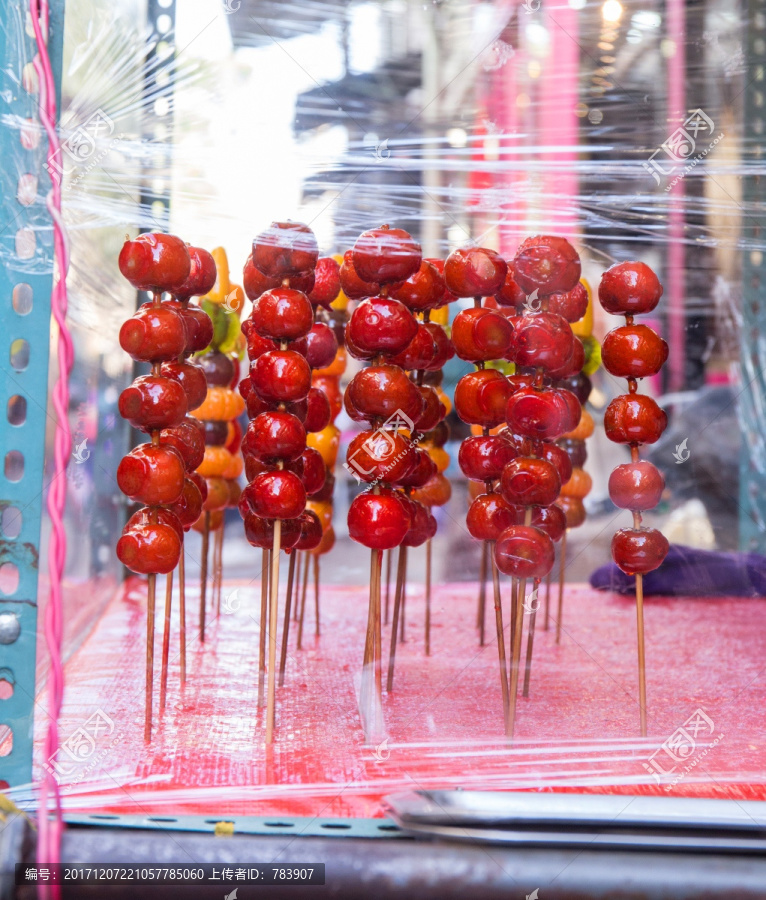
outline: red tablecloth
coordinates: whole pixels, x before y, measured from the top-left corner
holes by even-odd
[[[114,596],[86,641],[68,661],[59,757],[65,809],[116,811],[141,815],[166,813],[331,816],[377,816],[383,795],[403,789],[461,786],[476,789],[569,790],[766,799],[766,731],[765,727],[766,605],[760,599],[648,599],[645,604],[649,738],[639,738],[635,605],[633,600],[575,585],[566,587],[562,644],[542,628],[542,608],[538,615],[530,698],[519,700],[516,736],[511,744],[504,740],[493,610],[488,603],[486,647],[477,646],[475,585],[439,584],[433,591],[432,656],[424,657],[424,598],[421,584],[410,585],[406,606],[406,643],[398,647],[394,693],[383,698],[387,740],[377,747],[365,746],[357,704],[367,611],[367,587],[323,586],[321,599],[322,635],[314,637],[313,604],[309,603],[303,651],[297,652],[292,630],[285,686],[278,691],[276,740],[272,748],[265,747],[263,715],[257,708],[259,583],[224,584],[230,612],[209,623],[205,645],[197,640],[197,585],[188,588],[188,683],[183,695],[179,690],[177,593],[174,597],[168,705],[162,721],[157,714],[164,578],[158,586],[154,742],[147,747],[143,740],[146,585],[133,578]],[[507,644],[510,584],[502,583]],[[387,657],[390,628],[383,627],[384,653]]]

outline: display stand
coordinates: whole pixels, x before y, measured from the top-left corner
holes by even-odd
[[[32,61],[37,51],[30,29],[24,28],[29,6],[19,0],[11,0],[0,9],[0,145],[3,157],[0,217],[0,328],[5,337],[1,400],[4,413],[3,467],[0,479],[0,689],[0,754],[11,744],[9,754],[3,755],[1,788],[31,781],[35,682],[41,513],[49,480],[44,473],[45,435],[52,414],[47,410],[50,316],[53,264],[53,235],[46,201],[52,177],[46,169],[47,144],[38,121],[38,84]],[[64,0],[50,0],[49,50],[56,81],[60,85]],[[21,122],[31,123],[24,132],[18,127]],[[52,477],[67,478],[66,470]]]

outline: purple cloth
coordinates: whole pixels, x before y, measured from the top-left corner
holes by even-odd
[[[671,545],[667,557],[660,567],[644,576],[644,595],[685,596],[766,596],[766,557],[758,554],[700,550],[680,545]],[[624,574],[613,562],[599,568],[591,574],[590,583],[593,588],[627,594],[635,591],[635,577]]]

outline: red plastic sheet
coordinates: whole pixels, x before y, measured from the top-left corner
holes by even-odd
[[[179,689],[177,593],[174,597],[168,705],[162,720],[158,716],[159,662],[155,677],[155,733],[152,745],[143,742],[145,585],[133,578],[116,594],[88,638],[67,663],[65,703],[61,723],[63,747],[56,761],[62,773],[65,809],[151,814],[229,814],[369,817],[381,814],[380,798],[397,790],[460,786],[467,789],[563,790],[766,799],[766,736],[763,731],[765,632],[760,626],[765,608],[762,599],[649,599],[645,602],[649,738],[639,739],[634,602],[629,598],[595,592],[584,586],[566,587],[562,644],[555,645],[555,630],[542,630],[543,609],[538,613],[530,698],[520,699],[515,740],[504,740],[493,609],[487,604],[487,646],[477,646],[475,585],[445,584],[434,588],[431,658],[424,657],[424,601],[422,584],[410,584],[406,605],[406,643],[398,647],[394,691],[383,699],[388,739],[378,746],[365,746],[357,706],[367,607],[367,587],[325,586],[321,598],[321,637],[315,637],[310,589],[303,651],[298,652],[291,632],[285,687],[278,691],[276,740],[272,748],[265,747],[263,713],[257,709],[259,582],[224,584],[222,614],[209,624],[204,646],[196,638],[197,586],[189,588],[187,600],[190,631],[187,688]],[[163,579],[158,585],[157,660],[161,652]],[[510,585],[503,581],[506,644]],[[385,655],[391,629],[384,627]]]

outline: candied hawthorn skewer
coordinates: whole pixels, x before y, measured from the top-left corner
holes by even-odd
[[[342,344],[343,328],[332,324],[331,315],[334,309],[342,313],[346,306],[339,296],[341,292],[338,260],[331,257],[322,257],[317,261],[314,286],[308,296],[314,310],[314,325],[308,337],[307,359],[312,369],[312,388],[306,426],[308,447],[314,462],[310,468],[313,474],[307,476],[307,492],[310,498],[306,508],[316,513],[322,527],[321,540],[310,548],[304,548],[305,557],[303,587],[299,629],[302,638],[309,559],[313,557],[315,637],[320,637],[320,557],[332,549],[335,539],[332,523],[332,499],[335,460],[328,466],[318,446],[314,446],[314,436],[321,445],[323,432],[328,429],[330,441],[339,433],[334,423],[342,408],[340,378],[345,370],[346,356]]]
[[[177,502],[184,491],[185,472],[183,459],[175,448],[161,443],[161,430],[181,424],[188,410],[187,396],[180,383],[161,374],[162,363],[177,359],[187,345],[186,328],[181,314],[169,303],[162,303],[162,293],[179,288],[189,277],[191,269],[190,253],[183,241],[173,235],[144,234],[133,240],[126,240],[118,260],[121,273],[136,289],[151,293],[152,299],[123,324],[120,331],[120,345],[134,360],[152,363],[152,375],[139,378],[119,396],[119,412],[135,427],[148,433],[152,441],[133,449],[121,462],[117,471],[118,486],[130,499],[145,504],[145,508],[130,518],[117,545],[119,560],[134,571],[148,576],[144,738],[151,742],[153,720],[153,684],[156,574],[170,574],[178,563],[182,552],[183,526],[176,515],[163,507]]]
[[[242,493],[239,504],[249,543],[269,550],[270,575],[268,597],[268,654],[266,700],[266,744],[272,744],[275,724],[280,550],[291,552],[301,542],[307,491],[296,469],[303,474],[303,454],[306,448],[306,420],[311,388],[311,370],[306,358],[308,336],[312,329],[314,318],[311,302],[304,291],[291,286],[291,279],[308,279],[304,285],[309,291],[313,285],[313,271],[318,259],[316,239],[308,227],[299,223],[275,223],[253,241],[252,267],[266,279],[277,279],[281,285],[262,292],[255,298],[246,333],[251,366],[248,383],[239,387],[247,396],[248,413],[255,414],[242,441],[249,483]],[[260,672],[262,677],[265,657],[266,616],[262,606]]]
[[[428,454],[440,474],[450,462],[446,452],[430,442],[427,435],[441,424],[448,412],[449,401],[440,389],[441,369],[454,354],[454,348],[440,326],[447,323],[447,304],[457,298],[447,290],[443,275],[444,263],[440,260],[422,260],[418,269],[405,281],[391,287],[390,295],[405,304],[415,317],[419,317],[418,330],[407,348],[392,360],[411,373],[424,401],[424,407],[420,417],[414,424],[415,431],[424,437],[418,443]],[[431,598],[432,536],[429,532],[425,539],[425,653],[430,656],[431,642]],[[433,474],[433,470],[423,458],[417,470],[404,486],[406,493],[425,484]],[[406,582],[406,562],[405,558],[401,595],[401,639],[404,640],[404,586]],[[427,373],[435,379],[433,383],[425,381]]]
[[[352,419],[369,422],[372,429],[360,433],[349,445],[345,467],[357,480],[373,487],[353,499],[348,512],[349,535],[371,550],[370,592],[360,700],[360,709],[367,741],[382,731],[381,551],[402,545],[412,525],[412,507],[404,496],[388,486],[399,482],[411,468],[417,455],[410,441],[404,438],[399,429],[419,419],[424,407],[422,395],[400,367],[384,360],[404,351],[416,335],[419,326],[407,306],[389,296],[389,286],[406,281],[422,266],[421,247],[404,230],[383,226],[361,234],[340,269],[341,285],[347,297],[367,297],[354,309],[346,329],[346,347],[354,357],[371,361],[371,365],[356,374],[347,388],[344,403]]]
[[[656,307],[664,291],[655,273],[643,262],[623,262],[613,266],[603,274],[599,287],[599,302],[608,313],[625,316],[626,324],[608,333],[604,339],[602,357],[604,366],[611,374],[628,379],[628,393],[616,397],[607,407],[604,423],[607,437],[614,442],[630,446],[631,461],[616,468],[609,478],[609,494],[616,506],[632,511],[633,529],[620,529],[613,537],[611,547],[612,557],[619,568],[627,574],[635,576],[640,723],[641,736],[647,735],[646,674],[643,606],[643,575],[660,567],[669,549],[668,541],[659,530],[642,527],[642,512],[655,507],[664,489],[664,477],[652,464],[639,460],[639,446],[644,443],[655,443],[667,427],[667,416],[651,397],[637,393],[638,379],[658,374],[668,356],[668,346],[650,327],[634,324],[634,316],[649,313]]]
[[[220,616],[223,576],[223,546],[226,508],[237,506],[239,491],[238,479],[244,467],[239,451],[242,435],[237,419],[243,408],[242,400],[235,390],[239,377],[239,358],[244,349],[239,319],[244,307],[245,296],[242,287],[231,282],[228,259],[224,248],[218,247],[211,252],[217,268],[217,278],[201,300],[202,309],[210,315],[214,334],[196,358],[205,373],[208,389],[200,417],[205,420],[205,457],[197,472],[209,480],[220,479],[212,495],[215,500],[215,507],[206,508],[198,527],[202,530],[203,550],[201,563],[205,576],[200,598],[200,634],[204,642],[208,571],[212,568],[211,605]],[[213,536],[212,566],[208,565],[211,531]]]
[[[209,316],[198,307],[189,305],[190,299],[207,293],[215,283],[217,272],[215,261],[212,254],[201,248],[188,246],[190,261],[190,272],[186,280],[172,291],[172,299],[169,304],[178,309],[184,321],[187,339],[184,350],[178,357],[177,361],[163,364],[161,372],[179,382],[187,394],[188,407],[190,411],[196,408],[204,396],[202,392],[203,378],[199,369],[188,361],[190,356],[204,349],[212,339],[213,327]],[[182,688],[186,682],[186,603],[185,580],[185,544],[183,544],[178,566],[179,580],[179,613],[180,681]],[[167,574],[165,618],[161,672],[160,711],[161,716],[165,703],[167,684],[173,572]],[[194,513],[199,511],[202,499],[197,497],[198,487],[192,481],[185,488],[182,498],[182,523],[186,534],[194,523]],[[197,467],[197,459],[192,464],[185,460],[189,473]],[[183,435],[181,435],[179,450],[183,450]]]
[[[562,535],[561,516],[550,511],[560,492],[562,481],[568,480],[572,470],[566,455],[551,442],[578,423],[581,411],[577,398],[568,391],[546,387],[545,377],[562,373],[577,362],[575,339],[566,318],[549,310],[549,295],[573,289],[580,277],[580,260],[574,248],[563,238],[542,235],[526,239],[520,246],[513,260],[514,281],[528,296],[525,314],[514,320],[513,359],[519,373],[512,378],[515,388],[508,402],[506,414],[510,434],[522,437],[519,455],[505,466],[501,480],[501,496],[511,506],[523,508],[523,524],[511,524],[499,537],[495,547],[496,562],[500,569],[515,579],[516,595],[513,616],[510,691],[510,737],[514,732],[521,664],[521,650],[527,578],[533,580],[533,597],[539,590],[540,581],[551,571],[555,554],[553,539]],[[530,618],[527,648],[528,668],[530,673],[536,614],[536,604]],[[523,374],[524,369],[533,369],[534,375]],[[524,674],[528,691],[529,675]]]
[[[495,310],[482,308],[482,297],[496,294],[507,280],[508,264],[494,251],[482,248],[455,250],[445,261],[444,274],[447,289],[455,296],[474,299],[474,307],[462,310],[453,320],[452,339],[457,357],[474,363],[477,370],[462,377],[455,388],[455,408],[458,415],[466,424],[481,426],[482,434],[468,439],[461,445],[458,461],[462,471],[471,480],[485,483],[485,493],[474,499],[468,512],[467,525],[472,537],[488,544],[492,562],[496,628],[505,732],[510,733],[510,702],[500,588],[494,561],[494,544],[503,529],[508,523],[506,504],[494,491],[494,485],[509,457],[510,448],[500,439],[493,437],[490,432],[504,421],[506,405],[512,389],[508,380],[499,370],[485,368],[485,362],[505,357],[511,349],[513,328],[505,317]]]
[[[572,391],[582,406],[581,418],[576,428],[559,439],[556,443],[568,453],[574,472],[567,483],[562,482],[562,490],[557,505],[564,511],[567,521],[567,527],[561,540],[559,556],[558,589],[558,601],[556,619],[556,644],[560,643],[563,620],[564,589],[566,577],[566,563],[567,535],[569,528],[579,527],[585,521],[586,513],[583,501],[592,486],[589,478],[583,469],[587,454],[585,442],[594,432],[594,422],[586,405],[591,389],[591,383],[585,369],[592,373],[595,369],[592,364],[591,353],[586,352],[585,343],[598,346],[592,336],[593,316],[591,291],[585,281],[581,279],[570,291],[557,293],[548,298],[549,308],[561,315],[569,322],[578,341],[575,345],[576,352],[567,371],[556,372],[556,386]],[[550,572],[547,577],[545,617],[544,630],[548,630],[550,613]]]

